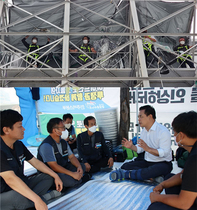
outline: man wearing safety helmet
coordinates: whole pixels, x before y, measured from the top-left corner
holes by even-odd
[[[182,36],[179,40],[179,45],[174,48],[174,51],[179,52],[177,53],[181,54],[181,56],[183,56],[178,58],[177,61],[178,62],[181,64],[181,68],[186,68],[186,64],[187,64],[191,67],[189,68],[195,68],[193,62],[189,61],[190,60],[191,60],[192,60],[192,56],[188,54],[190,52],[183,53],[186,51],[190,48],[192,47],[190,46],[185,44],[186,42],[185,38],[183,37]],[[184,57],[188,59],[189,59],[189,60],[186,60],[183,58],[181,58]]]

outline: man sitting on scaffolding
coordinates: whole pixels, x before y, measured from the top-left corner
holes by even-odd
[[[30,52],[32,52],[44,46],[43,44],[43,46],[39,45],[37,45],[38,39],[37,37],[33,37],[32,39],[32,43],[30,44],[27,43],[26,40],[29,36],[24,37],[22,40],[21,40],[24,45],[28,50],[28,54]],[[32,53],[26,57],[26,60],[31,63],[32,63],[34,62],[34,66],[35,67],[37,67],[37,62],[35,62],[34,61],[34,59],[32,58],[38,59],[39,55],[39,50],[37,51],[33,53]],[[50,38],[48,38],[46,45],[49,44],[50,40]]]
[[[152,54],[151,52],[155,53],[156,54],[154,47],[154,44],[153,46],[152,42],[156,42],[156,39],[155,38],[148,35],[146,35],[142,38],[144,38],[143,41],[143,47],[146,60],[146,66],[149,67],[149,65],[150,65],[148,61],[151,59],[148,59],[152,57],[151,54]],[[147,33],[147,30],[146,30],[144,31],[143,32],[143,33]],[[153,58],[152,62],[154,60],[154,56],[153,54]]]
[[[185,44],[185,38],[183,37],[182,36],[179,40],[179,45],[174,48],[174,52],[175,51],[178,53],[183,55],[182,56],[188,59],[189,59],[188,61],[187,59],[186,61],[185,59],[181,57],[180,56],[177,60],[177,62],[179,62],[181,66],[180,67],[182,68],[186,68],[186,64],[187,64],[191,67],[189,68],[195,68],[193,63],[192,61],[192,57],[192,56],[187,53],[182,54],[183,53],[183,52],[188,51],[189,48],[191,48],[191,46]]]
[[[91,39],[87,36],[84,36],[82,39],[83,43],[79,48],[85,52],[91,57],[90,53],[93,52],[91,53],[96,53],[96,51],[93,46],[89,44],[90,40]],[[81,52],[80,53],[78,57],[78,62],[76,66],[74,67],[78,67],[77,68],[81,66],[81,65],[85,65],[87,63],[91,61],[89,57],[88,56]],[[78,49],[69,49],[69,52],[78,52]],[[87,66],[90,68],[91,68],[91,66]]]

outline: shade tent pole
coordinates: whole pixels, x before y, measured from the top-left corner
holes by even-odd
[[[137,142],[138,140],[139,132],[139,128],[138,115],[138,87],[136,87],[136,121],[137,133],[136,138],[137,136]]]
[[[193,23],[193,34],[195,34],[196,28],[196,17],[197,13],[196,15],[196,9],[194,10]],[[194,62],[195,49],[193,49],[193,53],[191,54],[193,54],[192,59]],[[195,35],[193,35],[193,40],[192,45],[195,45]]]
[[[63,75],[67,75],[68,74],[69,64],[69,36],[68,34],[64,34],[63,37],[63,44],[62,49],[63,47],[62,53],[63,51],[62,56],[62,71]],[[64,32],[69,33],[70,23],[70,2],[69,0],[65,0],[64,11]],[[61,83],[63,84],[68,81],[64,78],[65,79],[62,79]]]

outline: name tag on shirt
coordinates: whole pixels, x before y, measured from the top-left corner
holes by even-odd
[[[67,150],[63,152],[65,153],[62,155],[62,157],[67,156],[68,156],[68,151]]]
[[[25,155],[23,153],[20,157],[19,155],[19,160],[22,166],[23,161],[27,158],[23,156]]]
[[[95,146],[96,149],[100,148],[102,145],[100,143],[96,143]]]

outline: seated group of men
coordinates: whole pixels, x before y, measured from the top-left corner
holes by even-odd
[[[51,118],[47,124],[47,130],[49,135],[41,144],[38,149],[37,159],[33,156],[20,140],[24,137],[24,129],[22,125],[23,118],[17,111],[11,110],[1,111],[1,128],[0,139],[1,161],[0,170],[1,188],[0,204],[3,209],[27,209],[35,206],[36,209],[47,209],[45,202],[53,197],[58,196],[63,188],[75,186],[87,181],[91,178],[91,173],[99,171],[101,167],[113,167],[113,160],[111,152],[105,143],[104,137],[101,132],[96,131],[96,121],[94,117],[90,116],[85,118],[84,125],[87,129],[87,131],[79,134],[77,138],[79,155],[79,161],[75,156],[72,151],[75,147],[76,142],[76,138],[73,125],[72,124],[72,115],[68,114],[63,116],[63,120],[59,118]],[[24,167],[24,160],[28,161],[31,165],[37,169],[39,173],[32,177],[27,178],[23,173]],[[56,189],[48,193],[49,189]],[[71,149],[69,145],[74,147]]]
[[[72,187],[87,181],[91,178],[91,174],[98,171],[103,167],[108,166],[110,169],[113,165],[113,160],[111,152],[105,143],[104,137],[102,133],[96,130],[96,121],[94,117],[90,116],[84,119],[84,125],[88,130],[74,137],[72,122],[72,115],[68,114],[63,116],[63,120],[59,118],[54,118],[50,119],[47,125],[49,135],[39,146],[37,160],[21,142],[17,140],[23,139],[24,131],[22,124],[23,117],[17,112],[13,110],[5,110],[1,112],[1,128],[0,139],[1,161],[0,170],[1,188],[0,204],[3,209],[26,209],[31,208],[42,209],[47,209],[47,200],[59,194],[64,187]],[[123,164],[121,168],[110,173],[110,178],[112,181],[128,179],[137,180],[144,180],[168,175],[172,169],[172,164],[171,137],[169,131],[163,126],[156,122],[156,115],[153,107],[148,105],[140,107],[139,118],[140,127],[144,127],[137,145],[133,145],[133,143],[124,138],[122,142],[123,146],[140,153],[145,152],[143,160],[137,159],[133,161]],[[191,153],[185,166],[185,170],[168,180],[164,181],[154,188],[153,192],[150,197],[152,203],[149,209],[167,209],[196,208],[195,200],[197,196],[196,166],[197,156],[197,135],[196,131],[197,119],[197,112],[189,112],[178,115],[173,121],[172,126],[174,130],[177,142]],[[36,175],[28,178],[23,174],[24,160],[27,161],[40,172]],[[159,195],[164,188],[171,188],[175,185],[180,185],[175,196]],[[76,143],[79,156],[79,159],[76,158],[69,145],[72,145],[72,141]],[[69,141],[70,135],[75,138]],[[48,189],[56,189],[51,191]]]

